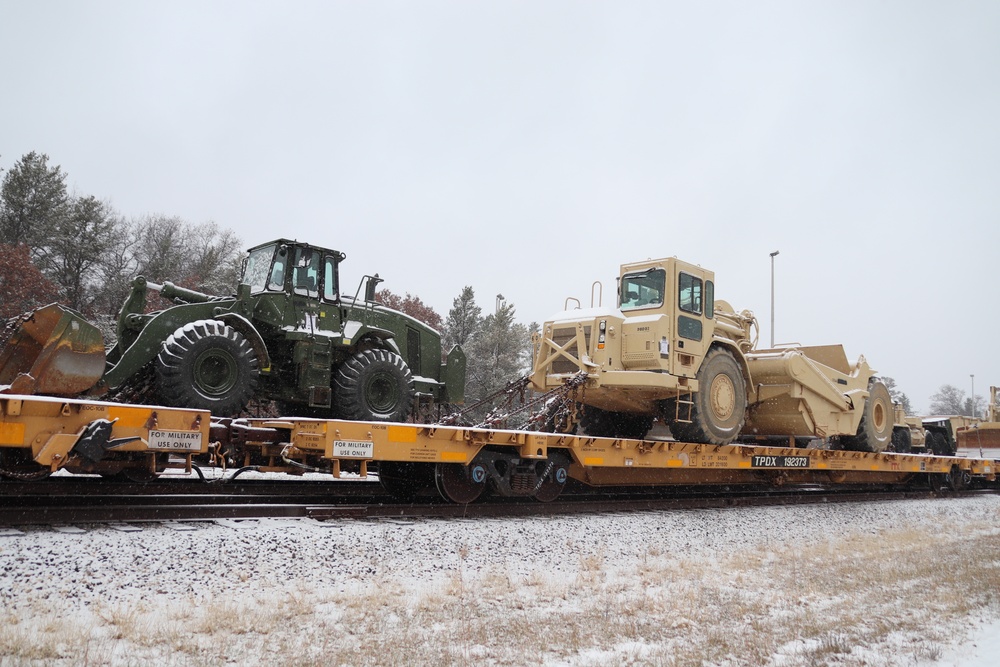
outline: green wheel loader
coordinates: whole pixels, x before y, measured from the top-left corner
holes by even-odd
[[[237,416],[253,397],[276,401],[284,414],[370,421],[402,421],[419,414],[428,415],[431,406],[464,402],[465,353],[456,345],[443,360],[440,333],[412,317],[374,302],[378,276],[365,276],[353,295],[343,293],[338,274],[344,253],[281,238],[250,249],[244,261],[240,283],[234,296],[211,296],[166,282],[162,286],[137,277],[117,319],[117,341],[106,350],[99,331],[78,313],[58,305],[47,306],[22,319],[0,352],[0,393],[103,397],[141,379],[151,379],[154,400],[167,405],[210,410],[215,416]],[[146,312],[149,289],[176,304],[163,310]]]

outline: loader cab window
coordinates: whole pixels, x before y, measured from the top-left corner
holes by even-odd
[[[678,280],[678,290],[679,298],[678,305],[681,311],[697,315],[701,315],[703,311],[703,295],[702,290],[703,284],[700,279],[685,273],[680,273]]]
[[[268,290],[280,291],[284,291],[285,275],[288,252],[286,248],[283,246],[276,251],[268,283]]]
[[[324,259],[324,280],[323,282],[324,288],[323,299],[330,301],[336,301],[338,297],[337,273],[337,262],[335,258],[327,255]]]
[[[642,272],[627,274],[622,278],[620,296],[621,310],[626,311],[644,308],[656,307],[662,305],[665,286],[665,271],[661,269],[650,269]]]
[[[318,298],[319,268],[320,254],[308,248],[296,248],[293,266],[293,293],[311,297]]]
[[[241,282],[250,286],[251,293],[259,293],[265,291],[268,284],[269,270],[271,266],[271,260],[274,254],[275,246],[271,245],[265,247],[259,248],[252,251],[247,258]]]

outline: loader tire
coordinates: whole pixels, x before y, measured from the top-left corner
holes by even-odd
[[[334,373],[334,405],[337,418],[364,421],[386,421],[403,422],[407,419],[415,393],[412,373],[403,359],[395,352],[383,349],[370,349],[359,352],[342,364]]]
[[[747,406],[747,396],[745,379],[738,364],[729,351],[718,347],[710,350],[706,356],[697,375],[700,390],[694,394],[690,423],[676,422],[669,427],[677,440],[699,443],[725,445],[733,441],[740,433],[745,422]]]
[[[845,448],[853,451],[874,452],[882,452],[887,448],[891,441],[893,429],[893,405],[891,397],[885,385],[880,381],[873,378],[869,383],[869,396],[865,403],[857,434],[853,437],[845,439]]]
[[[654,417],[638,414],[608,411],[586,405],[583,410],[580,422],[580,427],[584,434],[599,437],[637,439],[643,439],[652,427]]]
[[[236,417],[245,407],[257,389],[259,374],[258,360],[250,344],[243,335],[231,327],[217,320],[197,320],[178,329],[164,341],[156,361],[157,392],[161,401],[168,405],[179,407],[208,410],[216,417]]]

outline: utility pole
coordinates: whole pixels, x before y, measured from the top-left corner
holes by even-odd
[[[972,418],[975,419],[976,417],[975,394],[974,391],[974,374],[970,374],[972,395],[971,393],[971,406]]]
[[[770,326],[771,336],[771,343],[770,347],[774,348],[775,344],[774,325],[775,320],[774,317],[775,308],[774,301],[775,301],[774,294],[775,294],[774,287],[774,258],[779,254],[778,250],[770,253],[771,263],[771,322]]]

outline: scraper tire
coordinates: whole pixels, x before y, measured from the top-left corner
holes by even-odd
[[[198,320],[179,328],[163,343],[156,362],[157,390],[160,400],[169,405],[180,407],[209,410],[215,417],[236,417],[245,407],[257,389],[259,377],[258,360],[251,346],[244,336],[231,327],[217,320]]]
[[[747,403],[746,383],[739,366],[731,353],[722,348],[715,347],[708,352],[697,374],[699,391],[692,396],[691,423],[676,422],[670,425],[671,431],[678,440],[707,444],[726,445],[733,441],[740,433],[745,422]]]
[[[872,378],[868,385],[869,397],[866,399],[857,433],[854,437],[846,439],[846,448],[850,450],[868,452],[883,452],[891,442],[893,427],[893,419],[894,411],[891,397],[885,385],[879,380]]]

